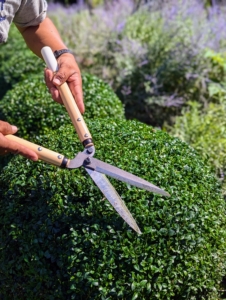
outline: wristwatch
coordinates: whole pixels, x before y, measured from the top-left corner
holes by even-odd
[[[60,57],[62,54],[67,53],[71,53],[72,55],[72,51],[68,49],[60,49],[62,50],[58,50],[54,51],[54,55],[56,59]]]

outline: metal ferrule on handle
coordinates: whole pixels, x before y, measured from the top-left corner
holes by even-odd
[[[88,147],[93,146],[92,138],[90,133],[82,116],[78,108],[74,98],[66,82],[59,86],[58,88],[63,102],[74,126],[78,135],[80,140],[82,143],[84,147]],[[44,59],[46,63],[48,68],[54,72],[58,71],[58,65],[51,48],[47,46],[46,46],[42,48],[41,52]]]

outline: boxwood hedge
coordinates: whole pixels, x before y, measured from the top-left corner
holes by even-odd
[[[63,124],[71,122],[67,112],[64,107],[53,101],[50,94],[49,94],[43,79],[43,74],[38,76],[31,76],[27,79],[18,83],[10,90],[5,95],[0,102],[0,118],[18,126],[20,136],[27,137],[36,134],[46,134],[49,130],[57,128]],[[109,85],[105,83],[100,79],[95,76],[87,74],[82,74],[83,84],[83,90],[86,109],[84,116],[86,119],[91,118],[103,118],[107,117],[124,118],[124,109],[122,104]]]
[[[1,45],[0,59],[1,63],[0,68],[0,77],[4,82],[10,86],[14,85],[17,82],[30,77],[31,73],[32,75],[39,74],[43,70],[44,66],[44,62],[33,53],[29,49],[24,41],[22,37],[14,25],[12,25],[10,29],[8,40],[7,42]]]
[[[40,162],[35,163],[18,156],[7,156],[7,162],[0,175],[0,228],[1,244],[0,267],[0,299],[38,299],[153,299],[217,299],[219,286],[225,269],[225,249],[226,245],[225,204],[217,181],[206,165],[188,145],[159,130],[155,130],[144,124],[132,121],[108,119],[92,120],[87,122],[96,144],[96,157],[142,177],[167,190],[172,196],[168,198],[129,186],[116,180],[111,181],[127,205],[142,230],[142,236],[133,232],[114,210],[88,176],[84,169],[65,170]],[[65,125],[45,136],[36,137],[35,142],[72,158],[81,148],[80,142],[75,138],[74,129],[71,125]]]

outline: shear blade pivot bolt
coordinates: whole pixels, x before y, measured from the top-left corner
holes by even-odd
[[[88,156],[85,160],[85,164],[90,164],[91,162],[90,158]]]

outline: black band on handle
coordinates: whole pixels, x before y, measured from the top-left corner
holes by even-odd
[[[60,167],[62,168],[66,168],[68,161],[68,160],[65,156],[63,159]]]
[[[89,145],[93,145],[93,142],[91,138],[84,140],[82,143],[84,147],[87,147]]]

